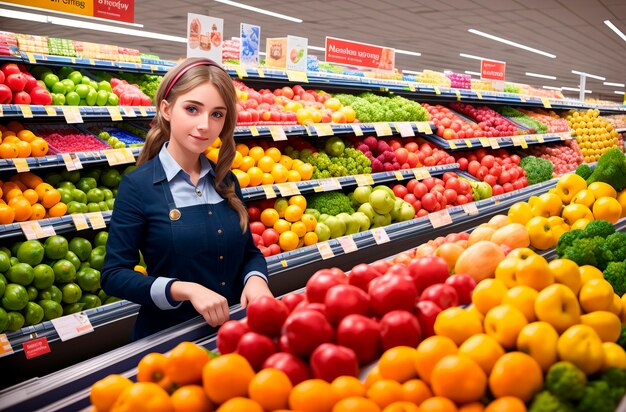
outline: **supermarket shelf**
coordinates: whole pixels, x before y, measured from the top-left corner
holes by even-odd
[[[615,129],[615,130],[620,133],[625,132],[626,132],[626,128],[619,128]]]
[[[18,105],[11,104],[0,106],[0,118],[16,118],[27,119],[32,117],[37,119],[44,118],[64,117],[70,123],[82,123],[71,118],[72,114],[70,111],[77,109],[83,119],[114,120],[111,118],[117,115],[121,116],[117,120],[139,118],[152,118],[156,115],[155,107],[151,106],[53,106],[31,105]]]
[[[569,132],[563,132],[561,133],[551,133],[543,134],[523,135],[512,137],[488,138],[474,138],[468,139],[446,140],[436,135],[425,135],[426,139],[449,151],[462,150],[481,147],[492,148],[517,146],[523,148],[525,146],[538,144],[551,143],[575,139]]]
[[[73,232],[77,232],[77,227],[74,221],[76,215],[84,217],[88,225],[85,229],[95,229],[90,219],[90,214],[76,214],[57,217],[17,223],[18,222],[4,225],[0,225],[0,240],[4,240],[12,238],[24,238],[25,236],[22,226],[28,226],[32,230],[31,224],[37,224],[42,230],[40,238],[50,237],[54,234]],[[103,211],[101,212],[94,212],[101,214],[105,224],[109,224],[112,215],[112,211]],[[33,229],[36,234],[39,229]],[[49,228],[54,229],[52,234]]]
[[[457,163],[425,168],[405,169],[394,171],[376,173],[361,175],[296,182],[284,183],[251,187],[242,189],[242,193],[245,201],[259,200],[277,197],[271,194],[284,197],[299,194],[308,194],[329,191],[333,191],[364,184],[374,185],[383,183],[394,182],[415,178],[421,179],[429,177],[431,175],[439,175],[449,171],[457,171],[459,166]]]

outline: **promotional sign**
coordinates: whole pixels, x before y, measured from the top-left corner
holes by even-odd
[[[259,60],[260,40],[260,26],[243,23],[240,24],[240,36],[241,40],[240,53],[240,64],[247,67],[258,67]]]
[[[223,24],[223,19],[207,16],[192,13],[188,13],[187,34],[187,57],[201,57],[208,58],[220,64],[222,63]]]
[[[266,66],[271,67],[285,69],[287,66],[287,38],[266,38]]]
[[[5,0],[5,2],[14,4],[23,5],[40,9],[93,17],[132,23],[134,22],[134,0],[85,0],[69,1],[65,0],[61,1],[57,0],[44,1],[40,0]]]
[[[506,63],[501,61],[481,60],[481,79],[487,80],[491,80],[495,90],[502,91],[504,88],[505,73],[506,67]]]
[[[303,71],[303,72],[307,70],[307,57],[308,39],[306,38],[293,36],[289,35],[287,38],[287,64],[286,66],[287,70]]]
[[[395,63],[395,51],[394,49],[330,37],[326,37],[325,56],[325,61],[331,63],[354,66],[387,71],[393,71]]]

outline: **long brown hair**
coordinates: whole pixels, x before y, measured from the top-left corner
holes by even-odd
[[[236,92],[230,76],[223,69],[202,58],[189,58],[183,61],[166,73],[157,90],[155,97],[156,114],[137,162],[138,166],[148,161],[157,155],[165,142],[169,140],[171,131],[170,122],[165,119],[160,110],[160,103],[164,98],[170,104],[174,104],[178,97],[189,92],[200,85],[209,82],[216,87],[226,106],[226,114],[223,129],[219,135],[221,142],[218,159],[215,170],[215,188],[219,195],[227,200],[230,207],[238,213],[241,229],[244,234],[248,228],[248,215],[245,207],[235,191],[235,185],[230,170],[236,152],[234,138],[234,129],[237,121],[236,108]],[[202,61],[207,61],[206,65],[201,65],[187,69],[191,65]],[[179,72],[187,70],[178,80]],[[176,83],[170,87],[172,80]]]

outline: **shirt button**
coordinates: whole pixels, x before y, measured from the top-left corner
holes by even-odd
[[[219,257],[220,260],[223,260],[224,258],[223,254],[222,256],[221,254]]]
[[[222,234],[222,229],[218,229],[217,233],[220,234]]]
[[[208,215],[212,215],[213,213],[214,212],[210,211],[209,210]]]
[[[224,286],[226,285],[226,282],[221,282],[221,285]]]

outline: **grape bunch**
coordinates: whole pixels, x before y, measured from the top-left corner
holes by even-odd
[[[298,158],[304,162],[312,164],[315,168],[311,179],[321,179],[325,178],[347,176],[361,174],[371,173],[371,162],[363,153],[358,150],[351,148],[346,148],[340,156],[330,156],[323,151],[314,152],[309,149],[305,149],[299,152],[291,147],[286,148],[286,154],[293,158]]]
[[[356,96],[345,94],[339,94],[333,95],[345,106],[351,106],[355,111],[360,122],[370,123],[368,122],[411,121],[424,121],[428,120],[428,115],[426,110],[417,102],[398,96],[389,97],[377,95],[373,93],[367,92]]]

